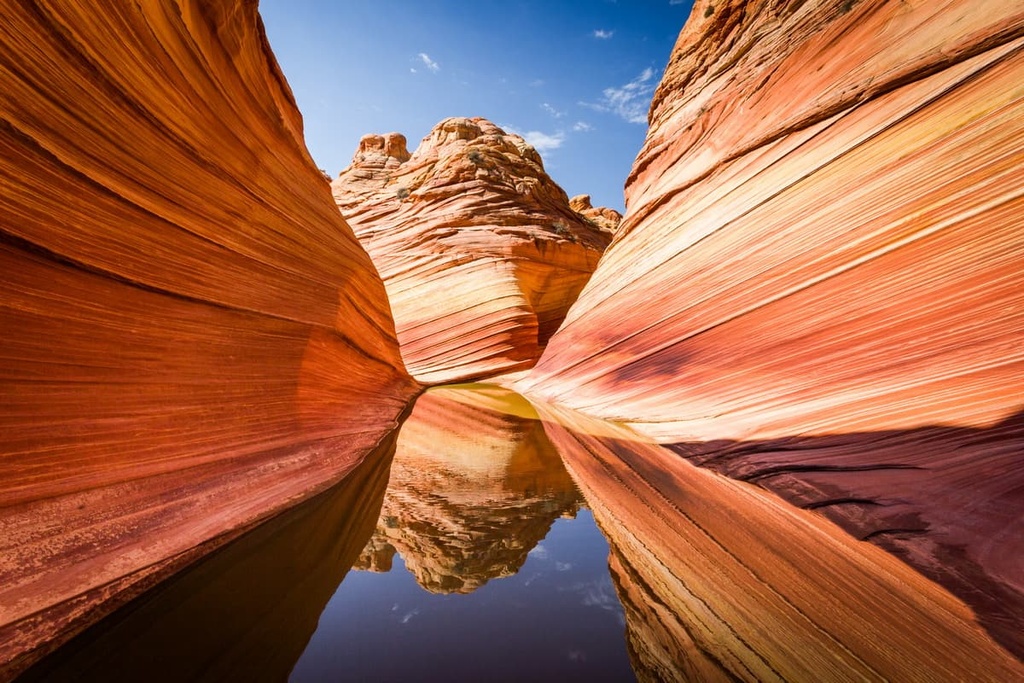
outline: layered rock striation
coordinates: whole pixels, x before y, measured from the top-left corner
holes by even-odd
[[[163,3],[73,2],[9,3],[0,22],[0,323],[4,338],[0,364],[0,678],[25,665],[34,647],[51,645],[234,534],[341,479],[388,432],[417,386],[403,370],[384,288],[370,260],[340,216],[302,141],[301,119],[265,38],[254,0],[212,4],[183,0]]]
[[[1024,439],[1020,419],[1024,365],[1024,90],[1024,6],[999,2],[835,0],[811,3],[754,2],[698,1],[677,43],[650,109],[650,130],[627,183],[627,213],[598,268],[529,377],[518,386],[534,395],[633,426],[700,464],[772,489],[794,503],[826,515],[857,536],[892,550],[966,599],[1004,645],[1024,654],[1019,615],[1024,604],[1024,573],[1019,529],[1024,521]]]
[[[627,641],[638,681],[696,680],[705,681],[1015,680],[1024,675],[1024,666],[976,623],[973,611],[953,595],[878,548],[859,542],[817,514],[795,508],[763,490],[692,466],[663,446],[642,441],[632,430],[538,404],[545,428],[611,545],[610,568],[625,612]]]
[[[760,438],[908,428],[937,423],[975,427],[990,426],[1018,411],[1024,368],[1024,275],[1019,267],[1024,255],[1024,95],[1017,86],[1024,74],[1024,9],[1014,3],[834,1],[810,3],[698,2],[678,41],[650,109],[650,130],[627,183],[627,212],[614,242],[525,385],[536,394],[606,418],[629,422],[666,439]]]
[[[594,269],[612,234],[600,220],[587,218],[573,210],[564,191],[545,173],[539,153],[519,136],[509,134],[484,119],[451,118],[440,122],[410,155],[404,137],[396,133],[364,136],[350,166],[332,182],[333,195],[342,213],[372,257],[385,282],[405,363],[416,379],[426,383],[463,381],[525,369],[532,366]]]

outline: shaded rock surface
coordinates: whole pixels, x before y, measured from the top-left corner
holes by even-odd
[[[587,220],[571,208],[566,193],[545,173],[539,154],[518,135],[510,135],[485,119],[448,118],[437,125],[410,156],[404,137],[397,133],[364,136],[350,166],[332,182],[333,198],[371,256],[385,282],[406,366],[417,379],[426,383],[463,381],[524,369],[532,366],[594,269],[611,235],[599,222]]]
[[[153,590],[86,631],[50,657],[31,668],[19,681],[110,681],[287,680],[318,625],[319,618],[374,529],[388,479],[397,433],[393,432],[338,485],[263,524]]]
[[[382,283],[333,202],[303,143],[300,115],[266,42],[254,0],[213,4],[185,1],[160,3],[72,2],[7,3],[0,26],[0,222],[0,397],[0,678],[24,665],[33,647],[51,645],[247,527],[338,481],[389,431],[417,385],[404,373]]]
[[[576,514],[578,492],[527,401],[497,386],[472,392],[443,388],[431,389],[419,397],[408,420],[403,424],[378,527],[355,568],[389,572],[396,551],[422,588],[435,593],[471,593],[492,579],[514,575],[524,563],[528,554],[547,534],[555,518]]]

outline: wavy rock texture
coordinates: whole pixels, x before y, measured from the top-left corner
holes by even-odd
[[[390,429],[416,387],[402,369],[383,284],[331,200],[328,188],[303,146],[300,117],[264,37],[254,1],[212,4],[185,0],[164,3],[74,2],[6,2],[0,27],[0,323],[4,336],[0,358],[0,677],[24,665],[39,643],[53,644],[240,530],[340,480]]]
[[[611,545],[610,567],[626,614],[627,638],[637,679],[649,681],[686,680],[714,681],[1017,680],[1024,676],[1024,666],[980,628],[968,606],[882,550],[854,539],[820,516],[797,509],[762,490],[690,465],[664,447],[642,441],[630,430],[538,404],[546,429]]]
[[[416,379],[426,383],[463,381],[530,368],[591,275],[611,233],[571,210],[566,193],[544,172],[540,155],[519,136],[507,134],[485,119],[450,118],[437,125],[410,156],[403,136],[396,133],[364,136],[350,166],[331,184],[336,202],[378,268],[387,288],[405,364]]]
[[[514,575],[524,563],[529,552],[546,536],[555,518],[576,513],[578,492],[529,404],[514,393],[495,387],[472,390],[464,388],[435,388],[420,396],[408,420],[403,424],[378,527],[355,568],[389,572],[395,552],[401,554],[406,566],[423,588],[434,593],[471,593],[493,579]]]
[[[1024,6],[1003,2],[840,0],[801,3],[755,2],[699,2],[681,34],[652,105],[650,131],[627,184],[627,213],[614,242],[524,386],[535,394],[602,417],[631,422],[668,440],[744,439],[912,428],[936,423],[974,427],[991,426],[1019,410],[1024,375],[1024,196]]]
[[[858,536],[888,548],[965,599],[999,640],[1023,657],[1024,551],[1019,530],[1024,522],[1024,433],[1020,425],[1024,361],[1024,89],[1024,7],[1020,3],[939,1],[891,2],[699,2],[681,35],[651,107],[651,129],[627,185],[627,215],[593,277],[521,389],[602,417],[630,423],[699,463],[770,488],[798,505],[816,509]]]
[[[617,211],[608,207],[593,207],[590,195],[576,195],[569,200],[569,207],[593,225],[612,234],[622,222],[622,215]]]

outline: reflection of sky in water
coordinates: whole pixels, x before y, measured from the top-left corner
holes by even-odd
[[[576,519],[556,519],[546,538],[530,552],[524,565],[515,576],[492,580],[471,594],[431,594],[419,587],[399,556],[388,574],[354,571],[347,576],[322,613],[318,627],[291,674],[291,681],[427,681],[633,681],[624,640],[624,617],[607,568],[608,546],[588,510],[580,510]]]

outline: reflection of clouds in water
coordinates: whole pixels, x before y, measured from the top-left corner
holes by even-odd
[[[549,555],[548,550],[541,544],[537,544],[533,549],[529,551],[528,555],[535,557],[542,560],[547,559]]]
[[[623,626],[625,622],[624,611],[611,583],[610,579],[585,582],[578,582],[565,589],[577,593],[581,596],[583,606],[594,606],[614,614]]]
[[[415,608],[406,614],[400,619],[400,623],[404,624],[408,623],[411,619],[419,613],[419,609]]]
[[[568,660],[575,662],[583,662],[587,661],[587,657],[585,652],[581,650],[570,650],[568,653]]]
[[[562,572],[567,571],[571,569],[573,565],[570,563],[556,561],[555,566],[556,571]]]

